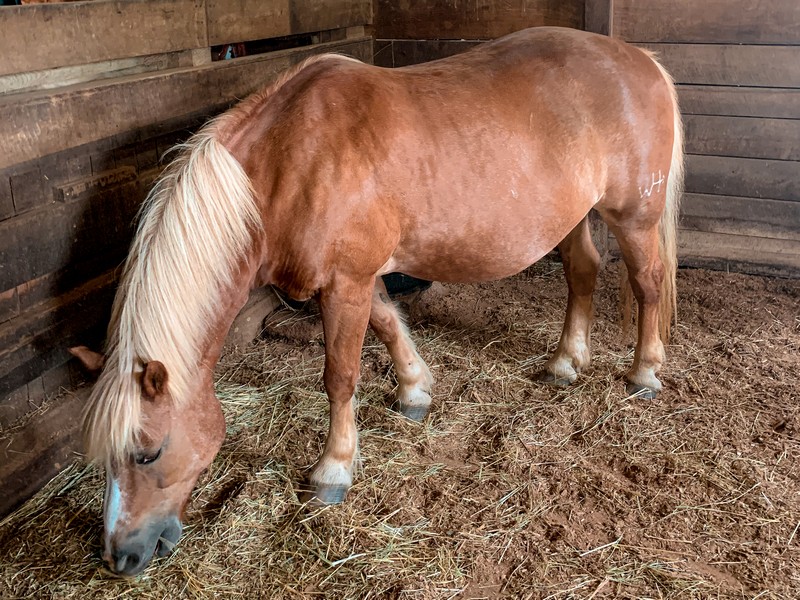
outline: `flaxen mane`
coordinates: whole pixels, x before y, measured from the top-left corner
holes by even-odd
[[[163,362],[169,374],[169,391],[176,404],[188,401],[192,379],[196,375],[205,336],[220,308],[222,292],[231,285],[237,262],[251,247],[254,232],[260,225],[259,213],[249,179],[243,169],[219,140],[245,119],[276,90],[309,64],[324,59],[324,55],[311,58],[290,71],[273,84],[256,93],[210,123],[179,148],[180,153],[158,180],[141,209],[138,228],[124,269],[114,303],[108,332],[105,367],[90,396],[84,417],[84,433],[87,458],[100,461],[119,460],[130,454],[143,425],[141,421],[141,392],[137,377],[147,361],[156,360]]]

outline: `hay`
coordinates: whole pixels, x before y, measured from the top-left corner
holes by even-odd
[[[800,589],[800,506],[797,461],[800,334],[800,283],[696,271],[680,272],[682,323],[675,333],[664,378],[666,391],[654,402],[625,396],[621,376],[633,352],[618,341],[615,277],[607,272],[599,294],[592,367],[569,390],[554,389],[530,382],[558,341],[565,294],[558,263],[544,262],[511,280],[476,286],[435,286],[409,305],[412,332],[436,379],[433,415],[422,425],[409,422],[387,409],[394,386],[388,355],[371,334],[364,345],[358,412],[363,468],[345,504],[309,515],[298,501],[297,486],[321,450],[327,428],[327,404],[321,381],[323,350],[319,319],[312,309],[279,312],[271,319],[264,339],[241,352],[225,354],[218,369],[217,388],[229,423],[226,444],[195,490],[183,538],[172,556],[156,561],[136,580],[111,579],[99,560],[103,479],[84,465],[74,464],[0,526],[0,597],[69,598],[604,598],[790,598]]]

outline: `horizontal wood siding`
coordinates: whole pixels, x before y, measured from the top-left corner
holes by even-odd
[[[583,26],[584,5],[582,0],[563,0],[555,3],[550,0],[520,0],[513,2],[490,0],[476,0],[468,2],[461,0],[423,0],[417,1],[375,0],[375,31],[377,39],[414,39],[418,40],[463,39],[492,39],[528,27],[547,25],[579,28]]]
[[[679,0],[663,3],[634,0],[587,0],[587,8],[595,3],[594,13],[602,13],[601,7],[610,7],[607,26],[613,35],[654,51],[676,80],[685,125],[686,187],[681,219],[680,255],[681,263],[800,278],[800,73],[800,4],[795,0],[710,0],[706,2]]]

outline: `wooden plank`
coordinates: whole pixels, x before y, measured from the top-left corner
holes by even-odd
[[[729,270],[757,274],[792,277],[800,277],[800,243],[795,241],[718,233],[711,233],[687,230],[680,230],[678,237],[679,264],[686,266],[702,266],[719,270]]]
[[[388,48],[383,49],[383,55],[378,58],[380,66],[395,67],[403,67],[439,59],[461,53],[474,47],[482,42],[473,40],[469,41],[443,40],[390,40]]]
[[[133,218],[146,192],[132,177],[136,174],[126,170],[131,180],[112,187],[102,188],[103,178],[95,178],[99,183],[71,202],[58,203],[0,222],[0,290],[7,290],[97,254],[117,255],[126,247],[131,235]],[[75,186],[60,191],[60,197],[70,199]]]
[[[208,31],[208,42],[210,46],[290,35],[291,28],[290,0],[206,0]]]
[[[2,172],[0,175],[0,221],[14,215],[14,209],[10,178],[10,173]]]
[[[69,358],[67,347],[79,344],[99,344],[103,337],[110,313],[110,309],[118,273],[114,269],[64,295],[44,302],[20,316],[0,326],[0,399],[51,369],[66,363]]]
[[[304,33],[316,32],[369,24],[372,19],[372,4],[370,0],[319,0],[311,3],[306,0],[207,0],[208,35],[209,45],[213,45],[258,40]]]
[[[19,315],[20,309],[20,305],[19,296],[17,288],[13,288],[0,293],[0,323],[5,322]]]
[[[660,60],[678,84],[688,84],[796,88],[800,87],[800,46],[763,46],[696,44],[649,44],[638,44],[657,53]]]
[[[684,115],[686,153],[696,154],[800,161],[800,120],[756,118],[749,117],[707,116]]]
[[[305,0],[290,0],[290,25],[292,34],[330,30],[368,24],[372,23],[372,0],[316,0],[312,2]]]
[[[687,193],[682,199],[680,228],[697,231],[789,240],[800,242],[800,202]]]
[[[697,155],[688,154],[686,158],[686,177],[685,188],[688,193],[695,193],[800,201],[800,162]]]
[[[263,86],[290,66],[311,55],[326,52],[342,52],[369,61],[372,53],[371,39],[365,38],[311,46],[204,65],[124,77],[103,82],[73,86],[56,93],[40,92],[15,95],[0,98],[0,168],[106,138],[122,132],[130,132],[159,122],[195,114],[214,114],[232,102]]]
[[[758,117],[792,119],[800,119],[800,89],[754,88],[724,86],[682,85],[678,87],[680,108],[684,114],[695,114]]]
[[[545,25],[583,28],[584,0],[564,0],[557,2],[546,0],[520,0],[516,2],[498,2],[494,0],[477,0],[470,2],[458,0],[421,0],[414,2],[397,2],[393,0],[376,0],[375,11],[375,32],[378,39],[478,39],[482,40],[495,38],[528,27]]]
[[[8,514],[38,491],[45,483],[76,459],[75,453],[80,450],[80,426],[82,410],[88,397],[89,389],[85,388],[76,393],[67,394],[53,403],[44,413],[21,428],[5,434],[0,441],[0,484],[5,492],[0,495],[0,517]]]
[[[615,0],[613,16],[615,36],[632,42],[681,42],[767,44],[800,44],[800,4],[795,0],[761,0],[757,2],[724,0],[671,0],[667,2],[649,2],[638,0]]]
[[[72,66],[8,75],[0,77],[0,94],[15,93],[33,90],[51,89],[85,82],[111,78],[120,76],[192,65],[195,51],[188,50],[154,55],[97,62],[85,65]],[[202,52],[208,53],[209,49],[203,49]]]
[[[585,9],[584,14],[585,30],[609,36],[615,36],[613,15],[615,14],[615,0],[585,0]]]
[[[170,52],[207,46],[205,8],[203,0],[105,0],[96,2],[65,3],[4,7],[0,13],[0,28],[4,32],[0,39],[0,75],[4,75],[146,55]]]

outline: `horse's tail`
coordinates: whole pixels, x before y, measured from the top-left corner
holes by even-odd
[[[676,285],[677,263],[677,234],[680,203],[683,189],[684,171],[683,126],[677,98],[677,92],[673,79],[652,53],[645,51],[658,68],[666,82],[671,96],[673,111],[673,143],[671,163],[667,181],[666,201],[659,225],[659,256],[664,269],[659,306],[659,320],[660,336],[665,343],[669,340],[672,323],[677,324],[677,290]],[[630,322],[632,298],[627,271],[623,264],[622,273],[622,301],[624,330]]]
[[[651,57],[666,81],[670,91],[673,109],[673,143],[671,164],[667,184],[667,190],[665,207],[661,217],[659,229],[659,252],[664,271],[660,300],[659,313],[660,333],[663,341],[668,342],[673,321],[677,325],[677,290],[676,285],[677,263],[677,234],[680,205],[683,190],[684,168],[683,125],[677,97],[677,91],[672,77],[655,58]]]

